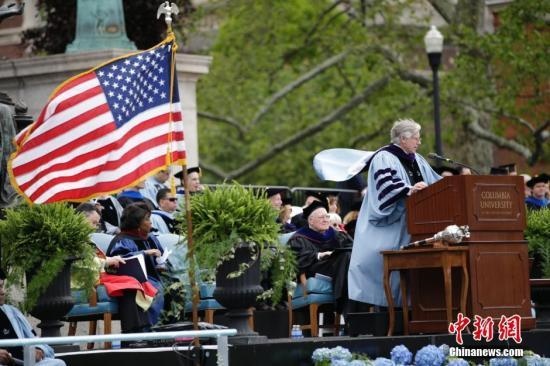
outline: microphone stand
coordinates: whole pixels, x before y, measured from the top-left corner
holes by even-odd
[[[472,167],[462,163],[454,161],[451,160],[452,163],[460,166],[463,167],[470,169],[471,171],[477,175],[480,175],[479,171],[478,171]]]
[[[479,171],[468,165],[458,162],[451,160],[451,159],[440,156],[437,154],[432,153],[428,154],[428,157],[435,160],[442,161],[452,164],[453,164],[470,169],[471,171],[477,175],[480,175]]]

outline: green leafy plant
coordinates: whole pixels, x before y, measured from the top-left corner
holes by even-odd
[[[262,271],[269,274],[272,287],[259,296],[261,300],[270,300],[271,304],[276,305],[281,301],[281,296],[283,293],[283,288],[285,288],[289,291],[292,292],[296,286],[296,281],[295,283],[297,265],[295,255],[289,246],[283,245],[278,242],[276,242],[263,251],[261,259],[262,259],[261,263]]]
[[[530,253],[537,259],[540,259],[540,263],[542,274],[545,278],[550,278],[550,209],[543,209],[539,210],[528,211],[527,216],[527,226],[525,232],[525,237],[528,243]]]
[[[23,205],[6,210],[5,217],[0,223],[0,237],[2,244],[2,264],[8,270],[8,280],[21,284],[26,276],[26,296],[23,307],[26,311],[32,309],[40,295],[45,291],[51,282],[64,266],[66,260],[76,259],[76,267],[81,269],[73,274],[73,278],[87,290],[91,290],[96,280],[97,268],[94,264],[94,248],[90,243],[89,236],[93,230],[86,220],[83,215],[76,213],[73,208],[64,203],[54,203],[38,205]]]
[[[208,270],[212,272],[223,262],[232,258],[238,246],[247,245],[252,253],[252,261],[257,260],[260,256],[262,269],[272,268],[272,291],[275,300],[279,301],[282,288],[293,278],[292,272],[294,267],[294,262],[291,251],[278,244],[279,225],[275,222],[277,213],[265,197],[265,192],[261,192],[236,184],[224,184],[214,189],[206,188],[203,193],[191,197],[191,212],[193,227],[193,235],[195,258],[201,270]],[[237,277],[249,267],[251,263],[242,263],[238,271],[230,273],[227,277]],[[187,235],[187,226],[183,225],[183,230]]]

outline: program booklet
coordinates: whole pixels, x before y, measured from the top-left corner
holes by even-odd
[[[125,264],[120,263],[116,274],[121,275],[125,275],[130,276],[136,278],[140,282],[147,282],[147,272],[143,253],[138,255],[122,258],[125,260]]]

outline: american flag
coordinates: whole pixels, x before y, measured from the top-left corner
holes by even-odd
[[[132,185],[170,164],[185,163],[185,147],[183,139],[183,124],[176,79],[174,75],[172,96],[170,92],[171,86],[173,39],[169,38],[151,49],[115,59],[65,81],[53,93],[36,121],[16,138],[16,151],[10,159],[9,172],[12,183],[27,200],[36,203],[45,203],[59,201],[82,201],[101,194],[116,192]]]

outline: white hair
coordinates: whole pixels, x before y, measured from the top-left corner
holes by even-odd
[[[420,124],[411,119],[400,119],[395,121],[392,128],[390,133],[391,141],[395,144],[399,144],[402,137],[403,138],[409,138],[416,134],[420,132],[421,128]]]
[[[330,225],[333,226],[342,224],[342,220],[340,216],[336,213],[328,213],[329,217],[330,215],[329,222],[330,220]]]

